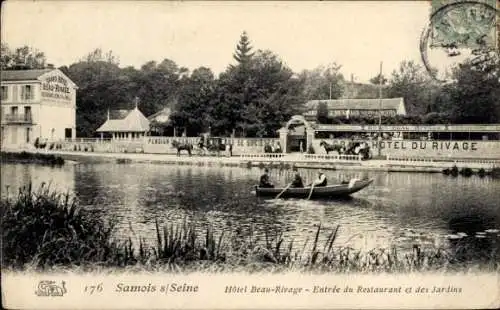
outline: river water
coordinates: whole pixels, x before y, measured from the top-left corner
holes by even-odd
[[[94,163],[90,164],[79,163],[56,168],[35,165],[9,164],[2,165],[1,180],[2,196],[14,194],[18,187],[32,182],[35,187],[43,182],[50,183],[51,188],[73,192],[85,207],[98,211],[105,218],[116,218],[118,222],[116,236],[120,238],[141,237],[154,244],[155,240],[155,218],[161,223],[180,223],[186,219],[195,221],[202,230],[208,225],[214,228],[216,236],[222,231],[236,233],[243,238],[251,234],[263,237],[266,230],[271,237],[274,232],[282,231],[286,241],[291,241],[300,246],[313,238],[319,223],[323,228],[319,242],[325,240],[335,226],[340,225],[336,244],[349,246],[363,250],[395,246],[402,249],[408,249],[415,243],[426,245],[445,246],[450,238],[456,238],[459,233],[470,235],[489,233],[497,234],[500,227],[500,181],[485,177],[455,177],[433,174],[336,171],[325,171],[330,183],[346,178],[367,176],[376,179],[371,186],[353,195],[352,199],[320,201],[259,199],[254,196],[253,188],[262,172],[260,168],[210,167],[204,166]],[[273,169],[270,175],[276,185],[286,185],[293,178],[292,171]],[[299,169],[306,183],[316,176],[316,170]]]

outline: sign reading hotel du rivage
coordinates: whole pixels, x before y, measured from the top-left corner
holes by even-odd
[[[60,102],[62,101],[67,102],[71,102],[73,95],[73,86],[71,82],[64,76],[55,72],[51,72],[42,78],[41,89],[41,94],[42,98],[52,101],[56,101]]]

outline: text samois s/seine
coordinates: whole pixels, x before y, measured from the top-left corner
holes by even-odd
[[[116,286],[115,292],[124,293],[151,293],[155,292],[166,293],[170,292],[173,293],[195,293],[199,291],[199,286],[185,283],[178,283],[175,282],[161,285],[155,285],[150,283],[147,285],[134,285],[119,283]]]

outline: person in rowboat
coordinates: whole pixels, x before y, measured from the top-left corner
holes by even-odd
[[[327,181],[326,177],[322,171],[320,169],[318,172],[318,177],[313,183],[315,187],[322,187],[327,186]]]
[[[274,186],[270,181],[268,173],[270,171],[266,168],[265,167],[264,173],[260,178],[260,182],[259,187],[264,188],[274,188]]]
[[[294,168],[293,171],[295,172],[295,176],[293,181],[291,185],[292,188],[300,188],[304,187],[302,178],[298,172],[297,168]]]

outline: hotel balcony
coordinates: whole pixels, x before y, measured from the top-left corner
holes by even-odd
[[[2,115],[1,122],[3,124],[33,124],[32,114],[4,114],[6,115]]]

